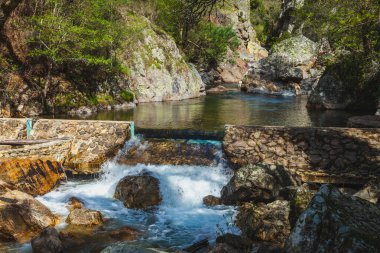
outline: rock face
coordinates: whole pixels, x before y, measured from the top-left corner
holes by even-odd
[[[219,75],[219,81],[223,83],[238,83],[242,81],[249,68],[248,63],[251,61],[257,61],[267,56],[268,52],[261,46],[256,37],[256,34],[250,21],[250,0],[238,0],[233,2],[225,3],[224,7],[215,11],[212,16],[212,21],[215,23],[227,26],[231,26],[235,31],[240,41],[237,57],[231,50],[227,55],[227,60],[220,65],[217,70]],[[234,64],[230,64],[231,60],[235,62]]]
[[[114,198],[115,198],[123,202],[123,203],[127,208],[138,209],[144,209],[158,205],[161,201],[160,191],[159,184],[159,180],[155,178],[148,173],[144,173],[136,176],[127,176],[120,180],[117,186],[115,191]]]
[[[47,227],[56,225],[58,218],[52,214],[52,212],[38,201],[28,194],[15,190],[11,190],[4,187],[0,187],[0,241],[9,241],[26,242],[40,233]]]
[[[281,166],[270,166],[260,164],[256,165],[249,165],[241,168],[236,171],[234,176],[226,186],[222,190],[222,202],[226,204],[233,204],[252,201],[259,202],[265,202],[267,203],[272,201],[279,196],[280,190],[285,187],[292,186],[296,186],[298,183],[298,179]]]
[[[60,163],[55,161],[43,160],[17,159],[8,159],[4,160],[0,160],[0,179],[12,185],[17,189],[32,195],[42,195],[47,193],[56,187],[62,179],[65,179],[66,177]]]
[[[40,236],[32,240],[32,248],[34,253],[62,253],[63,251],[63,246],[61,241],[59,237],[59,234],[55,228],[50,227],[46,229],[40,234]]]
[[[237,217],[236,223],[245,235],[255,241],[267,241],[276,242],[280,244],[283,244],[290,233],[290,222],[289,218],[290,214],[290,202],[282,200],[277,200],[273,202],[265,205],[255,205],[247,203],[240,207],[240,211]]]
[[[125,19],[128,25],[126,29],[130,29],[133,34],[118,55],[119,60],[128,70],[124,85],[120,82],[120,86],[130,90],[135,93],[138,102],[145,102],[175,100],[193,98],[205,95],[205,86],[198,72],[191,66],[186,63],[175,43],[166,33],[153,25],[144,17],[123,13]]]
[[[276,34],[279,38],[283,33],[287,33],[291,34],[294,30],[295,26],[295,21],[293,15],[294,11],[302,7],[304,3],[304,0],[282,0],[282,9],[276,28]]]
[[[318,44],[312,41],[303,35],[299,35],[282,41],[275,45],[270,52],[268,57],[261,60],[253,65],[251,69],[243,81],[242,89],[249,92],[256,93],[265,93],[283,95],[289,94],[295,95],[304,94],[308,92],[316,82],[320,76],[321,70],[314,66],[317,60],[318,48]],[[287,91],[290,93],[282,93],[279,91]]]
[[[299,218],[286,244],[286,252],[292,253],[307,252],[379,252],[380,246],[380,221],[378,218],[380,214],[380,206],[379,206],[358,198],[345,195],[332,186],[326,185],[321,187],[319,191],[312,200],[308,208]]]

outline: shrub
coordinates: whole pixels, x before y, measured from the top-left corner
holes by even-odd
[[[129,102],[133,102],[135,97],[134,93],[130,91],[124,90],[120,92],[120,96],[124,101]]]

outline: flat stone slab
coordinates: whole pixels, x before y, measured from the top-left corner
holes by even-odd
[[[70,140],[70,138],[57,138],[53,139],[48,139],[30,140],[0,140],[0,145],[15,146],[33,145],[40,144],[48,143],[56,141]]]

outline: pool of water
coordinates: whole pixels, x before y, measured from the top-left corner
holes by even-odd
[[[295,126],[346,127],[348,118],[354,114],[343,111],[311,111],[306,108],[307,101],[307,97],[287,97],[255,95],[234,91],[221,94],[210,94],[204,97],[188,100],[140,104],[134,109],[123,111],[103,111],[89,117],[88,119],[105,120],[122,120],[135,121],[137,127],[146,128],[191,129],[196,130],[222,130],[225,124],[254,125],[279,126]]]

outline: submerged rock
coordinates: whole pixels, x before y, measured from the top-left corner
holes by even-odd
[[[380,246],[380,221],[378,218],[380,215],[380,206],[371,203],[356,197],[345,195],[332,186],[328,185],[324,185],[314,197],[309,205],[308,209],[300,216],[289,238],[286,243],[286,252],[292,253],[307,252],[379,252]]]
[[[208,239],[204,239],[202,240],[197,242],[183,249],[183,251],[193,253],[195,253],[208,248],[209,247],[209,243]]]
[[[158,205],[162,199],[160,195],[159,180],[148,173],[143,173],[136,176],[127,176],[120,180],[116,187],[114,198],[115,198],[123,202],[124,206],[128,208],[137,209],[144,209]]]
[[[37,237],[38,238],[33,239],[31,243],[33,251],[33,253],[62,253],[63,251],[63,247],[62,242],[59,237],[59,234],[55,228],[51,227],[50,227],[46,229]]]
[[[250,203],[247,203],[240,207],[236,222],[238,226],[242,231],[244,235],[255,241],[268,241],[275,242],[279,244],[283,244],[290,233],[290,202],[282,200],[278,200],[268,204],[255,205]]]
[[[28,194],[15,190],[9,190],[1,183],[0,200],[0,241],[9,241],[26,242],[33,238],[46,228],[50,226],[55,226],[59,219],[45,206]]]
[[[43,160],[23,159],[7,159],[5,160],[0,160],[0,179],[14,186],[14,188],[32,195],[42,195],[48,193],[58,185],[60,181],[66,178],[61,164],[56,161]]]
[[[141,248],[141,247],[124,244],[119,244],[121,245],[117,245],[109,246],[102,250],[101,253],[166,253],[166,251],[162,251],[157,249],[153,249]]]
[[[279,195],[281,189],[290,186],[296,186],[299,184],[298,179],[283,167],[282,166],[266,165],[259,164],[257,165],[249,165],[241,168],[236,171],[234,176],[226,186],[222,190],[222,194],[221,198],[223,203],[230,205],[245,202],[255,201],[258,202],[270,202],[276,199]]]

